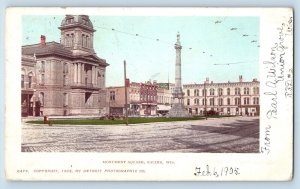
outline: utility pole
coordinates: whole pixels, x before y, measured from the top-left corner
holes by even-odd
[[[205,112],[204,110],[205,114],[205,118],[207,121],[207,101],[206,97],[207,99],[206,95],[207,97],[206,90],[206,81],[204,81],[204,90],[205,100],[204,104],[205,102]]]
[[[128,125],[128,115],[127,100],[127,85],[126,70],[126,62],[124,59],[124,79],[125,93],[125,115],[126,125]]]

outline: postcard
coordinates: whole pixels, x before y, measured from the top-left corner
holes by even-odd
[[[6,9],[5,47],[5,167],[6,179],[11,180],[131,181],[286,181],[293,179],[293,10],[289,8],[161,8],[157,7],[141,8],[112,8],[108,7],[96,8],[37,8],[13,7]]]

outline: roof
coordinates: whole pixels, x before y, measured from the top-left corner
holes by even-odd
[[[27,55],[42,55],[55,54],[64,56],[72,58],[71,57],[73,56],[72,51],[69,50],[65,48],[64,47],[62,44],[55,42],[47,42],[46,44],[47,45],[41,46],[40,42],[39,44],[28,45],[22,46],[22,54]]]
[[[43,46],[42,47],[40,43],[38,44],[28,45],[22,46],[22,55],[29,55],[38,57],[41,56],[49,56],[56,55],[64,57],[70,59],[74,60],[79,59],[83,59],[85,60],[99,63],[104,66],[108,66],[110,64],[107,64],[105,59],[103,59],[99,58],[96,54],[93,53],[80,55],[73,55],[72,51],[66,48],[61,44],[56,42],[48,42]]]

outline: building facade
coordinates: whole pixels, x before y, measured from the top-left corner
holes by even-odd
[[[158,83],[157,96],[157,112],[162,115],[166,115],[169,111],[170,110],[173,103],[173,97],[172,92],[174,89],[175,85],[170,83]]]
[[[54,42],[46,42],[46,36],[41,35],[41,40],[39,44],[28,45],[22,46],[22,72],[21,79],[22,97],[21,101],[22,107],[22,116],[65,115],[100,115],[105,113],[105,107],[106,93],[105,86],[106,68],[108,65],[105,60],[98,57],[94,50],[93,36],[95,31],[89,17],[85,15],[66,15],[59,28],[61,35],[61,39],[60,43]]]
[[[260,107],[259,103],[260,99],[259,90],[260,92],[259,83],[258,79],[253,79],[252,81],[248,82],[243,81],[243,77],[239,75],[239,81],[237,82],[218,83],[210,82],[208,78],[206,80],[203,84],[189,84],[183,85],[185,96],[184,104],[190,114],[195,115],[204,115],[205,112],[209,113],[217,113],[220,115],[238,115],[255,116],[259,116],[260,111]]]
[[[140,115],[150,116],[155,115],[156,117],[157,113],[157,91],[158,87],[156,82],[151,83],[150,81],[149,81],[145,83],[141,83],[140,90],[140,100],[141,106]]]
[[[143,83],[131,82],[127,88],[127,98],[128,116],[152,116],[157,115],[157,89],[158,87],[156,83],[147,82]],[[121,115],[125,114],[125,86],[118,86],[116,87],[107,87],[107,104],[110,114]]]

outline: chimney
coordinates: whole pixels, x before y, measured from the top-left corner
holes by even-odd
[[[46,36],[42,35],[41,36],[41,42],[40,44],[43,48],[46,44]]]
[[[243,82],[243,76],[241,74],[239,77],[239,82]]]

